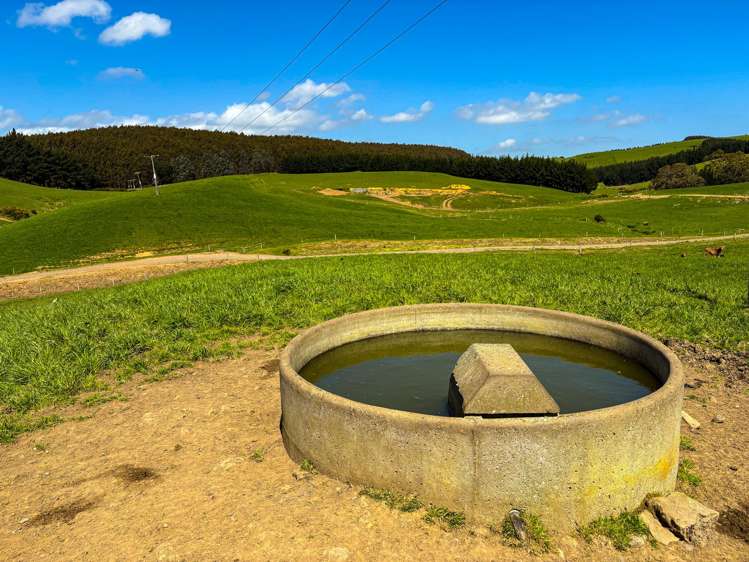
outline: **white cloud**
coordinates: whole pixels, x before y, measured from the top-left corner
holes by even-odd
[[[96,128],[114,125],[144,125],[148,123],[148,117],[143,115],[137,114],[129,116],[119,116],[113,115],[109,110],[91,110],[93,111],[70,115],[63,118],[55,125],[69,129]]]
[[[160,117],[152,123],[161,126],[167,126],[205,130],[223,129],[229,123],[227,130],[238,132],[243,131],[248,134],[259,134],[283,120],[271,133],[276,134],[290,134],[299,130],[313,127],[319,123],[322,119],[314,110],[303,110],[296,112],[293,108],[279,109],[266,102],[260,102],[248,106],[243,103],[237,103],[229,106],[220,114],[213,112],[199,112]]]
[[[338,107],[347,107],[352,105],[358,102],[365,101],[366,97],[362,94],[358,93],[354,93],[342,99],[338,103]]]
[[[645,122],[648,118],[644,115],[638,113],[627,115],[619,110],[614,110],[607,113],[596,114],[589,117],[586,117],[579,119],[583,122],[590,122],[594,123],[603,122],[608,122],[610,127],[623,127],[635,125]]]
[[[513,138],[509,138],[497,144],[497,148],[500,149],[510,149],[516,146],[517,144],[517,140]]]
[[[129,116],[118,116],[107,110],[94,110],[87,112],[73,114],[57,119],[45,119],[35,123],[28,124],[23,128],[18,131],[25,134],[42,134],[50,132],[65,132],[73,130],[97,128],[119,125],[144,125],[149,124],[149,120],[147,116],[136,114]]]
[[[59,133],[68,132],[72,129],[61,127],[57,127],[51,126],[47,127],[39,125],[41,126],[33,126],[22,128],[17,128],[17,132],[26,135],[34,135],[52,133]]]
[[[401,123],[418,121],[422,119],[434,109],[434,103],[428,100],[421,104],[419,110],[410,110],[396,113],[396,114],[384,116],[380,117],[380,121],[384,123]]]
[[[350,121],[364,121],[373,119],[373,116],[367,112],[365,108],[361,108],[353,113],[350,117]]]
[[[604,136],[588,136],[578,135],[576,136],[561,138],[547,138],[535,137],[528,140],[520,141],[515,141],[515,139],[508,139],[491,147],[486,152],[490,154],[504,154],[508,152],[516,153],[541,154],[550,152],[558,156],[560,150],[578,152],[582,146],[596,146],[609,145],[620,140],[614,137]]]
[[[469,104],[458,109],[458,116],[464,119],[473,121],[480,124],[501,125],[543,120],[550,116],[552,109],[579,101],[582,97],[576,93],[540,94],[532,91],[523,101],[516,101],[507,99],[481,104]]]
[[[29,134],[122,125],[146,125],[167,126],[205,130],[224,130],[254,134],[292,134],[318,129],[326,131],[338,127],[375,118],[363,108],[355,109],[342,109],[340,119],[331,118],[312,106],[302,109],[295,105],[284,104],[274,106],[266,100],[249,104],[239,102],[229,105],[222,111],[200,111],[178,114],[150,117],[138,114],[130,115],[116,115],[109,111],[98,110],[70,115],[55,119],[46,119],[31,123],[24,123],[24,132]],[[145,77],[140,69],[125,67],[111,67],[100,74],[101,78]],[[305,90],[297,89],[292,101],[297,102],[315,92],[316,96],[329,86],[309,81],[303,84]],[[342,84],[323,95],[327,97],[337,96],[350,91],[349,85]],[[0,114],[0,124],[11,121]],[[431,109],[430,105],[421,105],[424,110]],[[19,116],[12,123],[19,121]]]
[[[23,128],[17,127],[20,132],[26,134],[39,134],[114,126],[137,125],[148,125],[165,126],[203,130],[215,130],[222,129],[231,122],[227,130],[238,132],[243,131],[248,134],[259,134],[284,119],[270,134],[291,134],[316,127],[323,119],[316,111],[310,110],[278,109],[265,102],[249,105],[244,112],[240,113],[246,104],[238,103],[228,106],[222,113],[212,112],[196,112],[163,116],[152,118],[142,114],[124,115],[116,115],[107,110],[97,110],[69,115],[55,119],[46,119],[31,123],[26,122],[18,113],[12,110],[0,108],[0,131],[23,123]]]
[[[647,117],[641,114],[632,114],[620,118],[613,122],[611,126],[618,127],[623,127],[635,125],[645,122],[647,119]]]
[[[102,79],[113,79],[130,78],[138,80],[142,80],[146,77],[143,71],[140,69],[128,67],[112,67],[104,70],[98,75]]]
[[[340,112],[343,117],[340,119],[333,119],[327,118],[319,125],[319,130],[324,131],[329,131],[344,126],[350,125],[358,122],[362,122],[374,119],[374,116],[369,113],[363,108],[353,111],[344,109]]]
[[[0,130],[4,130],[9,129],[17,125],[23,124],[23,118],[17,111],[0,106]]]
[[[610,96],[606,98],[606,102],[610,104],[617,104],[621,102],[622,100],[620,96],[619,96],[613,95],[615,96]]]
[[[109,20],[111,16],[111,6],[103,0],[63,0],[49,7],[42,3],[28,3],[18,12],[17,27],[22,28],[32,26],[44,26],[52,28],[69,26],[74,18],[79,17],[91,18],[98,23],[103,23]]]
[[[171,31],[171,21],[155,14],[140,12],[136,12],[121,19],[116,23],[102,32],[99,37],[100,42],[107,45],[120,46],[124,44],[142,39],[144,36],[149,35],[156,37],[163,37],[169,35]]]
[[[319,96],[323,98],[330,98],[337,97],[351,91],[349,85],[344,82],[340,83],[327,83],[323,82],[317,83],[310,79],[308,79],[296,86],[281,100],[285,103],[296,107],[300,107],[314,98]]]
[[[327,119],[320,124],[319,129],[321,131],[329,131],[335,129],[339,127],[346,122],[342,120],[335,120]]]
[[[601,122],[609,120],[611,118],[611,114],[603,113],[599,114],[597,114],[593,115],[589,118],[586,120],[593,122]]]

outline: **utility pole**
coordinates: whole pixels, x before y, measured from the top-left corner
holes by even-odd
[[[155,158],[159,157],[159,155],[151,155],[146,157],[151,159],[153,174],[153,180],[155,188],[155,193],[158,197],[159,193],[159,187],[157,174],[155,168]]]
[[[139,186],[139,188],[141,191],[143,187],[141,177],[141,173],[140,171],[136,171],[135,174],[136,174]]]

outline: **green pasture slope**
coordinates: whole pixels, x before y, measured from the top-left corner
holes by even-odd
[[[693,139],[695,140],[670,142],[646,146],[581,154],[573,157],[573,159],[581,163],[587,164],[591,168],[595,168],[610,165],[643,160],[654,157],[665,156],[693,148],[700,145],[704,139]],[[730,137],[743,140],[749,139],[749,135]]]
[[[82,391],[99,391],[103,400],[116,395],[117,384],[140,372],[157,380],[193,361],[226,355],[234,336],[264,334],[269,344],[281,345],[300,329],[343,314],[386,306],[440,302],[504,303],[559,309],[619,322],[661,338],[677,338],[725,348],[745,347],[749,339],[749,315],[746,280],[749,275],[749,241],[728,243],[726,257],[719,259],[703,256],[702,245],[579,254],[542,252],[447,255],[407,255],[313,258],[290,262],[268,262],[192,272],[122,287],[87,291],[29,301],[0,303],[0,441],[10,441],[20,432],[58,421],[55,417],[36,417],[38,408],[69,402]]]
[[[338,240],[437,240],[515,237],[532,238],[556,238],[714,234],[730,233],[748,227],[749,202],[694,198],[637,200],[622,198],[602,203],[589,197],[545,188],[475,181],[438,174],[396,172],[302,175],[231,176],[165,186],[157,198],[152,190],[107,196],[100,200],[71,206],[0,228],[0,274],[20,273],[40,267],[68,265],[97,256],[131,255],[138,251],[175,252],[215,249],[249,251],[277,251],[304,243]],[[493,191],[521,198],[527,206],[476,212],[453,212],[408,208],[362,195],[335,197],[319,195],[320,188],[389,186],[443,187],[451,183],[467,183],[476,192]],[[595,215],[603,215],[605,222],[594,222]]]
[[[684,188],[664,190],[651,190],[650,193],[664,195],[672,194],[677,196],[680,195],[726,195],[749,196],[749,183],[739,183],[735,184],[730,184],[711,186],[704,186],[689,188]]]
[[[694,139],[696,140],[671,142],[640,147],[631,148],[581,154],[573,157],[573,159],[581,163],[587,164],[591,168],[595,168],[610,165],[643,160],[654,157],[663,156],[683,151],[698,146],[702,143],[703,139]]]
[[[29,211],[35,210],[40,213],[56,210],[76,204],[102,200],[107,198],[116,197],[122,194],[115,192],[85,191],[56,189],[35,186],[0,178],[0,208],[14,207]]]
[[[741,183],[685,188],[665,189],[655,190],[651,189],[651,181],[632,184],[625,186],[609,187],[601,185],[591,194],[595,197],[608,197],[634,195],[637,197],[643,195],[652,195],[672,197],[699,195],[715,196],[718,195],[745,196],[749,195],[749,183]]]

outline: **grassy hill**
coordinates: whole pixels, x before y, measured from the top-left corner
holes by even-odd
[[[113,192],[81,191],[44,188],[0,178],[0,207],[15,207],[29,211],[35,210],[39,213],[46,212],[81,203],[101,200],[107,198],[117,196],[121,193]]]
[[[574,157],[576,161],[587,164],[591,168],[595,168],[608,165],[643,160],[654,157],[668,155],[699,146],[702,142],[702,138],[697,140],[682,141],[665,143],[646,146],[581,154]]]
[[[650,158],[672,154],[693,148],[700,145],[704,139],[694,139],[694,140],[670,142],[646,146],[581,154],[573,157],[573,159],[581,163],[587,164],[591,168],[595,168],[615,164],[644,160]],[[745,140],[749,139],[749,135],[733,137],[732,138]]]
[[[614,237],[630,236],[716,234],[747,227],[747,201],[714,198],[644,199],[621,198],[597,199],[544,188],[461,179],[440,174],[412,172],[231,176],[165,186],[158,198],[151,189],[113,196],[96,194],[93,200],[71,204],[59,210],[14,223],[0,229],[0,274],[28,271],[43,266],[58,266],[88,261],[131,256],[140,251],[177,252],[216,249],[247,251],[279,251],[305,243],[338,240],[443,240],[460,239]],[[321,194],[321,189],[346,189],[352,187],[395,187],[438,188],[457,183],[471,185],[476,210],[458,211],[408,207],[392,201],[384,201],[365,194],[338,196]],[[606,222],[594,222],[594,216],[601,214]]]

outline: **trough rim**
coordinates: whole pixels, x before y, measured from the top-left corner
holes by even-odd
[[[643,333],[619,324],[584,315],[544,308],[499,304],[469,303],[441,303],[398,306],[373,309],[341,316],[315,325],[298,334],[282,351],[279,361],[280,376],[283,381],[311,398],[321,400],[341,409],[354,410],[404,423],[468,430],[480,427],[510,429],[527,427],[533,425],[554,425],[562,427],[588,423],[607,418],[632,415],[655,408],[672,400],[683,391],[684,378],[682,365],[675,353],[656,339]],[[370,317],[377,318],[386,312],[443,313],[467,312],[471,309],[513,313],[573,322],[609,331],[618,336],[632,339],[652,348],[666,360],[667,368],[666,379],[657,390],[643,397],[621,404],[593,410],[563,414],[553,417],[524,417],[512,418],[450,417],[403,411],[364,403],[344,397],[318,387],[301,376],[291,362],[291,355],[297,349],[319,337],[324,337],[326,329],[350,322],[366,320]],[[443,330],[405,330],[396,333],[411,333],[423,331],[450,331],[449,327]],[[573,337],[554,336],[581,342]],[[369,339],[365,337],[353,340],[349,343]],[[320,352],[317,356],[335,347]],[[466,331],[472,328],[459,328]],[[539,333],[528,331],[522,333]]]

